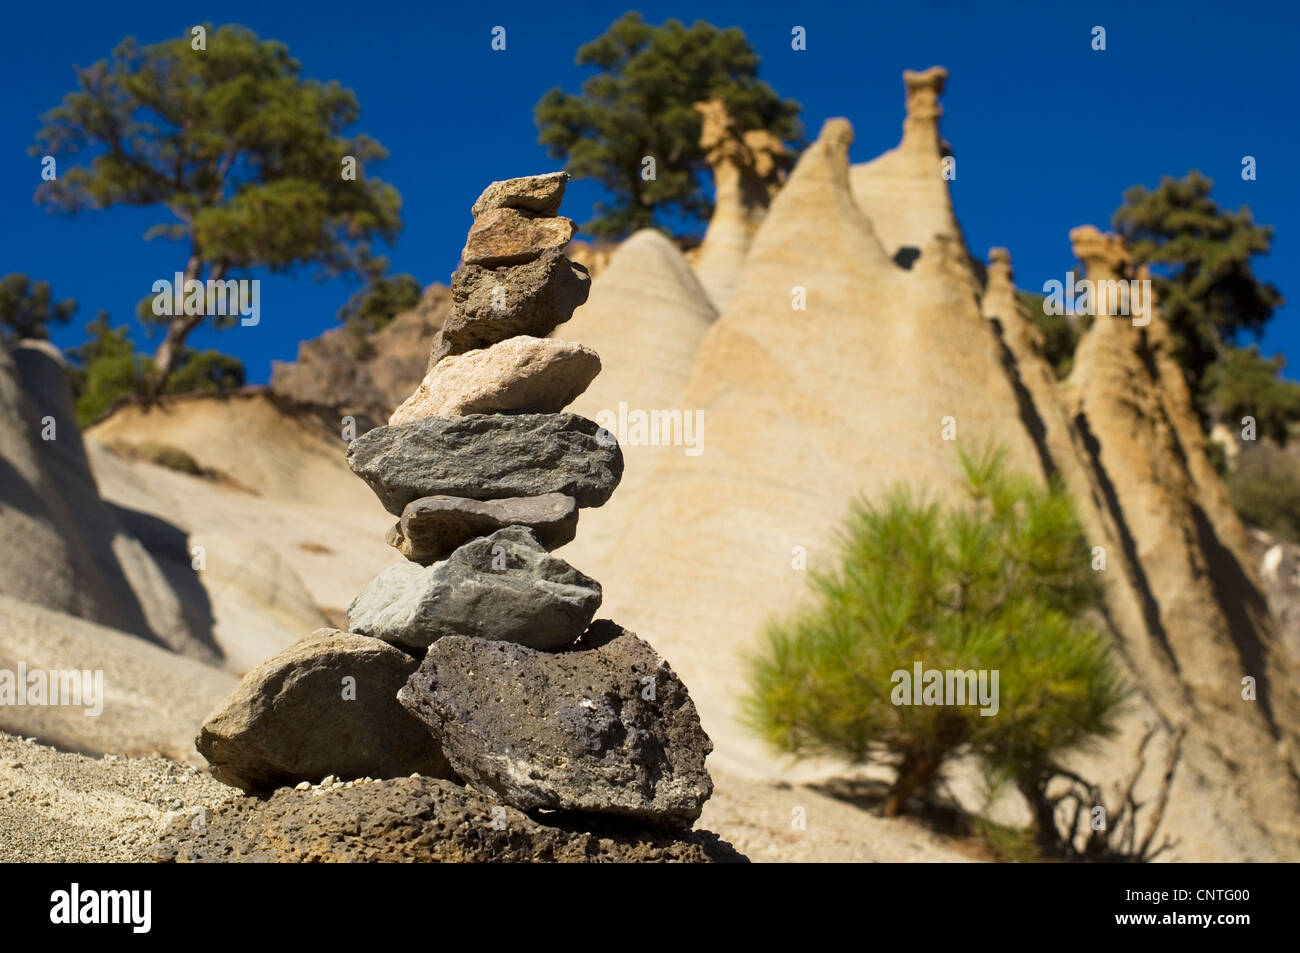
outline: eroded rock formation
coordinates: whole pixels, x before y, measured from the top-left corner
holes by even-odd
[[[690,260],[700,281],[716,310],[724,310],[730,299],[743,261],[755,234],[765,217],[772,198],[784,182],[792,162],[792,156],[780,140],[766,129],[742,130],[719,98],[694,105],[701,118],[701,146],[711,167],[715,191],[715,208],[701,245],[691,253]]]

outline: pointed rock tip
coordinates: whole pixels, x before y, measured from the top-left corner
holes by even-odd
[[[818,136],[818,142],[823,142],[832,147],[846,149],[854,142],[854,131],[852,125],[848,119],[840,117],[826,119]]]
[[[1009,249],[997,246],[989,249],[989,274],[990,278],[1004,279],[1010,281],[1013,274],[1012,261]]]

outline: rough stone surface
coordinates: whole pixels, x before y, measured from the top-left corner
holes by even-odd
[[[399,516],[408,503],[423,496],[448,495],[483,500],[561,493],[574,497],[579,506],[600,506],[611,496],[623,473],[623,456],[613,435],[585,417],[564,413],[548,414],[440,416],[422,417],[402,425],[375,428],[349,444],[348,461],[353,471],[369,485],[389,512]]]
[[[194,812],[186,812],[169,824],[148,859],[164,862],[744,862],[746,858],[714,833],[702,830],[676,834],[619,825],[590,818],[548,818],[545,825],[514,809],[449,781],[425,777],[411,777],[330,788],[282,789],[266,800],[249,797],[236,798],[205,812],[205,830],[194,830]]]
[[[604,619],[594,624],[575,647],[560,653],[539,652],[519,645],[453,637],[434,643],[417,672],[398,693],[398,700],[431,729],[460,777],[525,811],[542,808],[623,815],[662,825],[688,826],[696,820],[713,787],[704,762],[712,747],[683,683],[647,643]]]
[[[586,302],[591,282],[588,272],[582,265],[574,263],[558,250],[553,250],[526,264],[492,269],[467,264],[459,268],[452,277],[452,308],[431,348],[429,368],[448,355],[487,347],[499,341],[522,334],[546,338],[558,325],[572,318],[574,310]]]
[[[574,539],[578,518],[578,507],[574,498],[558,493],[540,496],[481,501],[449,496],[431,496],[415,500],[404,508],[401,519],[389,532],[387,541],[409,559],[424,566],[443,558],[474,538],[488,535],[505,526],[516,525],[528,527],[548,552]]]
[[[414,310],[399,313],[380,330],[359,341],[349,328],[335,328],[299,344],[295,362],[272,362],[270,391],[296,404],[304,403],[333,410],[334,431],[338,431],[338,415],[351,415],[358,421],[358,432],[382,423],[399,403],[417,386],[426,370],[427,355],[451,309],[451,290],[444,284],[432,284],[425,289],[420,302]]]
[[[493,209],[510,208],[526,211],[539,216],[554,216],[558,211],[570,176],[566,171],[549,173],[492,182],[480,195],[473,206],[472,213],[476,219]]]
[[[538,217],[512,208],[497,208],[486,212],[476,220],[470,230],[462,254],[464,264],[493,267],[526,263],[537,258],[545,251],[563,249],[577,232],[577,226],[571,219],[564,217]]]
[[[332,629],[321,629],[248,673],[221,707],[203,725],[195,744],[218,779],[247,791],[258,792],[335,775],[343,778],[399,776],[417,772],[447,777],[447,766],[433,737],[395,702],[395,691],[416,668],[413,658],[381,641]],[[344,678],[354,678],[355,698],[346,699]]]
[[[509,526],[463,545],[445,560],[424,569],[409,561],[386,568],[361,591],[348,609],[349,623],[353,631],[414,649],[422,649],[444,636],[457,635],[519,643],[541,649],[557,649],[573,643],[585,630],[601,601],[601,586],[557,557],[550,556],[527,527]]]
[[[394,425],[424,416],[511,412],[554,413],[562,410],[582,393],[600,371],[601,361],[594,350],[573,342],[517,335],[486,348],[446,357],[431,368],[416,390],[391,416],[388,423]]]

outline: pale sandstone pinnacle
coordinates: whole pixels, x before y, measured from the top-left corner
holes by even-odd
[[[721,309],[729,301],[735,281],[754,234],[765,216],[772,197],[784,182],[792,158],[780,140],[764,129],[741,131],[720,98],[693,104],[701,118],[700,145],[712,170],[715,188],[715,207],[701,246],[688,258],[715,307]]]
[[[1090,224],[1071,229],[1069,236],[1075,256],[1087,267],[1089,279],[1098,280],[1128,279],[1132,258],[1119,236],[1109,233],[1103,233]]]
[[[589,300],[557,334],[592,347],[600,354],[605,369],[569,409],[597,421],[619,413],[620,404],[627,410],[687,409],[682,399],[696,351],[718,314],[682,252],[660,231],[643,228],[621,243],[593,285]],[[681,447],[640,445],[624,440],[626,471],[618,492],[605,507],[585,512],[583,530],[567,551],[576,565],[603,566],[606,547],[618,544],[621,514],[638,500],[638,489],[664,457],[682,454]]]
[[[818,135],[818,141],[825,143],[828,149],[847,151],[854,141],[855,137],[852,125],[848,119],[840,117],[833,117],[826,119]]]
[[[489,267],[522,264],[538,259],[545,251],[564,249],[578,229],[576,223],[565,217],[536,217],[512,208],[494,208],[478,217],[469,232],[462,256],[463,264]]]
[[[388,422],[391,427],[423,416],[513,412],[552,413],[562,410],[587,388],[602,367],[597,352],[578,343],[520,335],[511,337],[485,348],[445,357],[430,369],[416,391],[393,413]]]
[[[1146,328],[1125,320],[1095,320],[1081,340],[1065,390],[1072,414],[1090,443],[1089,464],[1110,491],[1112,517],[1137,562],[1126,582],[1136,590],[1145,608],[1140,628],[1130,626],[1124,648],[1164,722],[1186,721],[1185,766],[1200,777],[1176,777],[1168,821],[1174,832],[1214,840],[1200,830],[1208,826],[1262,858],[1272,849],[1287,857],[1300,843],[1300,797],[1291,760],[1300,716],[1296,674],[1285,654],[1274,650],[1277,641],[1251,561],[1245,532],[1205,452],[1204,441],[1182,371],[1169,352],[1163,316],[1153,301]],[[1129,254],[1119,239],[1086,225],[1071,232],[1075,253],[1086,265],[1090,281],[1130,280],[1134,275]],[[1247,670],[1259,680],[1267,705],[1239,703],[1239,678]],[[1212,803],[1197,795],[1192,787],[1225,792]]]
[[[885,248],[901,267],[910,268],[936,236],[945,236],[952,244],[954,275],[977,296],[983,292],[973,259],[969,253],[953,207],[944,165],[952,150],[940,135],[939,120],[943,112],[939,97],[945,87],[948,74],[945,68],[937,66],[921,71],[904,70],[906,114],[899,146],[868,162],[852,166],[851,175],[854,198],[869,219]]]
[[[516,178],[490,183],[473,204],[472,213],[476,219],[495,208],[512,208],[526,211],[544,217],[554,216],[559,209],[570,175],[564,171]]]
[[[699,409],[707,423],[703,454],[692,458],[675,448],[656,454],[641,490],[621,488],[611,505],[626,513],[599,560],[573,555],[576,565],[602,565],[606,614],[629,628],[655,632],[654,640],[689,686],[706,729],[726,737],[725,762],[774,773],[780,769],[758,743],[734,727],[745,674],[717,661],[756,647],[767,618],[790,610],[808,596],[801,573],[791,571],[792,548],[805,547],[811,559],[827,557],[849,502],[861,493],[883,491],[900,479],[923,481],[941,493],[960,484],[956,452],[936,436],[943,415],[958,413],[964,439],[994,438],[1008,445],[1016,468],[1033,467],[1033,444],[1022,433],[1015,394],[1004,378],[993,336],[973,297],[949,280],[930,281],[899,267],[881,245],[850,191],[847,153],[854,127],[843,119],[828,121],[775,197],[749,251],[731,302],[700,340],[684,391],[670,403],[647,405]],[[806,287],[808,311],[791,314],[791,287]],[[594,526],[584,512],[584,528],[573,546],[583,546]],[[635,476],[636,448],[628,451],[628,473]],[[620,367],[603,349],[607,368]],[[859,413],[866,400],[874,412]]]
[[[934,66],[920,71],[905,69],[903,75],[906,92],[907,119],[919,123],[937,124],[937,120],[943,115],[943,110],[938,100],[942,94],[949,74],[945,67]]]

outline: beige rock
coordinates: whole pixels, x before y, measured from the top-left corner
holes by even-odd
[[[186,596],[201,590],[194,579],[169,580],[160,561],[127,522],[131,514],[105,503],[90,469],[82,436],[75,423],[65,361],[57,349],[45,341],[22,341],[11,351],[0,347],[0,534],[7,544],[0,548],[0,592],[138,635],[198,660],[218,661],[203,620],[187,610]]]
[[[715,188],[715,209],[700,247],[694,251],[691,263],[715,308],[720,310],[726,307],[753,237],[765,217],[772,197],[784,182],[792,160],[788,151],[776,137],[764,130],[740,130],[720,99],[713,99],[693,106],[701,115],[701,146],[712,169]]]
[[[462,258],[463,264],[490,267],[519,264],[535,260],[548,250],[564,248],[577,231],[576,223],[565,217],[553,217],[539,218],[511,208],[494,208],[477,218],[468,235]]]
[[[824,569],[849,502],[863,491],[873,495],[901,480],[924,482],[940,494],[959,486],[960,470],[955,446],[941,437],[945,416],[955,417],[960,445],[975,448],[988,439],[1007,445],[1015,469],[1042,473],[1038,455],[1021,422],[1016,394],[1003,366],[1002,348],[968,287],[950,277],[938,242],[910,272],[895,265],[850,193],[847,154],[853,128],[844,120],[830,120],[777,195],[754,241],[729,306],[702,337],[684,392],[660,405],[702,412],[705,426],[699,455],[689,456],[682,446],[653,448],[656,466],[637,489],[635,448],[625,446],[625,481],[607,508],[621,507],[630,494],[629,510],[609,532],[612,542],[599,561],[582,551],[571,558],[597,568],[607,596],[603,612],[654,643],[689,686],[722,766],[762,774],[784,768],[738,725],[738,701],[745,683],[738,655],[756,645],[768,617],[788,611],[807,597],[806,575],[797,564]],[[621,379],[638,380],[645,357],[630,350],[619,355],[599,344],[606,369],[587,393],[617,398]],[[565,332],[585,341],[580,323],[629,249],[623,246]],[[639,322],[658,330],[628,304],[606,333]],[[595,520],[584,514],[584,530],[564,554],[582,546]],[[792,288],[806,294],[806,310],[797,310]]]
[[[227,469],[240,486],[193,476],[143,461],[123,458],[95,439],[86,440],[90,459],[104,498],[129,519],[128,528],[145,541],[168,572],[184,573],[200,590],[189,590],[183,604],[188,613],[210,615],[211,638],[225,654],[225,663],[238,673],[287,644],[283,642],[320,625],[308,619],[299,587],[305,587],[312,605],[342,611],[354,593],[395,557],[383,536],[392,519],[374,506],[372,493],[347,467],[339,418],[325,432],[313,414],[285,408],[260,393],[222,399],[214,396],[176,401],[152,414],[120,412],[106,422],[120,441],[143,441],[157,435],[195,455],[203,466]],[[194,571],[195,546],[203,546],[207,569]],[[266,587],[251,577],[263,574]],[[260,550],[269,546],[278,560]]]
[[[922,71],[905,70],[906,113],[900,145],[871,161],[853,166],[849,174],[854,197],[869,219],[886,252],[905,267],[911,267],[929,243],[938,235],[948,240],[957,251],[954,265],[973,291],[979,292],[979,283],[956,218],[947,181],[942,176],[942,163],[952,150],[939,133],[939,120],[943,112],[939,101],[949,74],[941,65]]]
[[[718,314],[680,251],[659,231],[641,230],[621,244],[593,284],[589,299],[562,329],[564,336],[590,346],[602,356],[603,371],[573,403],[572,410],[595,421],[616,423],[621,406],[625,412],[683,410],[682,397],[697,348]],[[623,509],[629,509],[638,496],[638,489],[664,456],[683,454],[683,446],[645,444],[620,439],[626,469],[618,492],[602,507],[584,512],[582,533],[565,550],[579,565],[604,566],[604,552],[621,534]]]
[[[266,389],[252,388],[224,395],[182,395],[156,407],[126,406],[86,432],[104,445],[162,443],[182,449],[206,469],[225,474],[248,493],[284,501],[337,504],[356,499],[356,481],[346,467],[342,422],[337,415],[290,407]]]
[[[549,173],[492,182],[480,195],[473,205],[472,213],[476,219],[493,209],[510,208],[522,210],[541,216],[554,216],[559,208],[570,176],[566,171]]]
[[[601,363],[596,351],[572,342],[519,335],[485,348],[446,357],[433,366],[415,392],[389,417],[389,426],[426,416],[511,412],[554,413],[564,409],[574,398],[583,392],[600,371]]]
[[[1246,535],[1208,458],[1182,372],[1172,359],[1167,327],[1156,303],[1132,316],[1099,313],[1080,344],[1064,391],[1066,402],[1090,452],[1088,458],[1126,560],[1116,581],[1133,589],[1141,607],[1140,625],[1128,624],[1122,644],[1145,693],[1164,722],[1187,725],[1183,763],[1170,799],[1168,825],[1191,856],[1207,859],[1300,857],[1300,793],[1295,782],[1300,680],[1269,619]],[[1070,233],[1075,250],[1093,282],[1140,279],[1118,239],[1086,226]],[[1255,678],[1258,701],[1242,701],[1242,678]]]
[[[237,679],[231,673],[178,654],[136,637],[92,622],[0,595],[0,669],[15,673],[22,662],[29,671],[74,671],[98,678],[103,692],[96,698],[102,709],[97,716],[87,716],[87,710],[98,706],[85,694],[80,705],[0,705],[0,730],[35,737],[68,751],[123,754],[142,757],[158,754],[199,765],[203,763],[193,745],[194,735],[206,714],[235,686]]]

